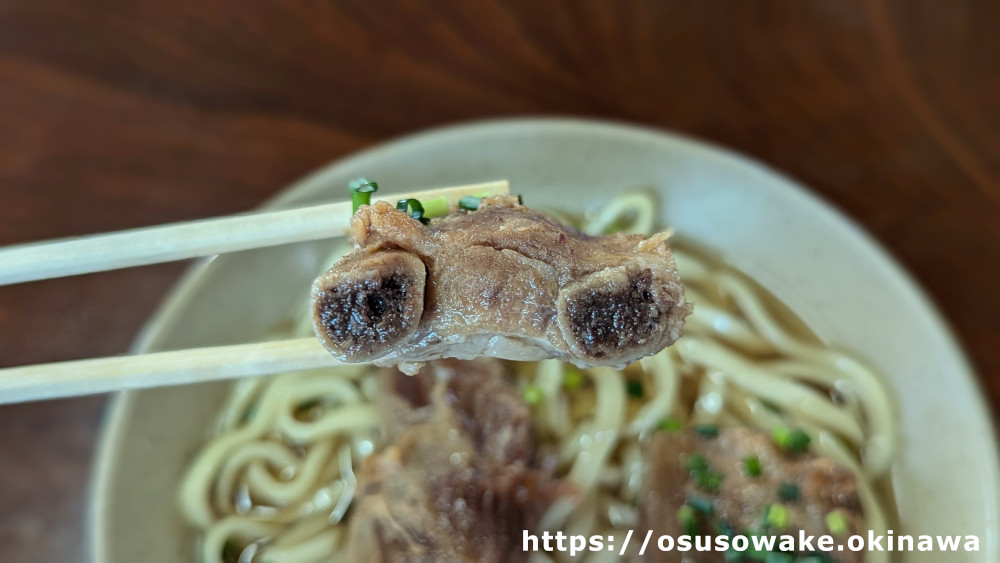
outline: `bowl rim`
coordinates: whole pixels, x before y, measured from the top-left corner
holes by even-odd
[[[967,380],[975,393],[965,415],[986,421],[988,445],[992,452],[994,478],[1000,477],[1000,452],[997,445],[997,422],[987,402],[982,384],[952,328],[931,298],[902,264],[895,259],[884,246],[855,221],[831,203],[798,181],[758,160],[711,142],[668,130],[616,120],[570,117],[541,117],[487,119],[460,122],[406,134],[334,159],[287,186],[258,206],[257,211],[287,207],[318,184],[324,184],[343,167],[363,165],[367,161],[377,161],[387,154],[418,144],[441,142],[451,138],[542,128],[581,134],[613,134],[663,143],[682,144],[706,159],[754,168],[774,178],[773,189],[805,206],[828,222],[832,229],[858,252],[862,252],[881,269],[885,279],[904,292],[926,324],[936,332],[942,343],[940,351],[959,369],[950,376]],[[107,563],[109,550],[106,514],[108,493],[114,485],[115,457],[123,438],[124,423],[132,412],[134,391],[122,391],[114,394],[103,418],[91,468],[90,485],[86,501],[85,550],[91,563]],[[200,289],[214,257],[197,260],[180,278],[140,330],[130,349],[131,354],[147,351],[170,328],[184,303]],[[988,522],[1000,522],[1000,501],[989,504]],[[987,545],[989,537],[981,540]]]

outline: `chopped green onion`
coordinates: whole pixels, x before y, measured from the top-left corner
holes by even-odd
[[[777,494],[782,501],[789,502],[798,500],[800,495],[800,490],[798,486],[793,483],[788,482],[784,482],[778,485]]]
[[[523,394],[524,399],[527,404],[533,406],[539,404],[544,400],[544,392],[538,387],[533,385],[529,385],[525,387]]]
[[[663,431],[674,432],[680,431],[683,427],[683,423],[679,419],[672,417],[668,417],[659,421],[657,425],[658,429]]]
[[[396,209],[406,212],[424,214],[424,209],[419,200],[412,198],[408,198],[406,199],[402,199],[397,202]]]
[[[420,201],[412,198],[402,199],[397,202],[396,208],[409,214],[409,216],[425,225],[429,223],[429,219],[425,217],[425,213],[424,208]]]
[[[778,426],[772,432],[772,436],[777,445],[789,451],[800,452],[805,451],[808,447],[811,440],[809,436],[803,431],[799,429],[792,429],[782,426]]]
[[[808,434],[801,430],[797,430],[792,432],[791,439],[788,444],[788,448],[794,451],[803,451],[807,450],[811,440]]]
[[[754,545],[752,538],[756,537],[758,538],[763,537],[763,534],[759,531],[748,529],[744,531],[744,535],[751,540],[747,550],[745,552],[746,557],[753,561],[761,561],[767,552],[757,549]],[[742,558],[737,559],[740,563],[744,563],[744,559]]]
[[[715,510],[711,500],[696,496],[688,496],[686,504],[692,507],[696,511],[707,516],[711,516]]]
[[[424,202],[424,216],[428,218],[440,217],[448,215],[450,211],[447,198],[442,196],[442,197],[435,198]]]
[[[680,524],[685,535],[694,536],[697,532],[697,516],[694,509],[686,503],[679,508],[676,514],[677,519]]]
[[[692,428],[695,434],[702,438],[710,439],[718,437],[719,432],[718,427],[713,425],[697,425]]]
[[[787,508],[780,504],[771,504],[765,509],[764,521],[765,525],[775,529],[784,529],[789,525],[790,519]]]
[[[564,371],[563,382],[563,386],[568,390],[575,390],[582,386],[584,379],[582,372],[574,367],[570,366],[566,366]]]
[[[744,470],[746,475],[752,477],[757,477],[761,475],[761,469],[759,459],[757,456],[747,456],[743,458],[743,461]]]
[[[371,198],[371,194],[377,191],[379,185],[364,178],[359,178],[348,183],[352,196],[352,214],[356,213],[361,205],[370,205]]]
[[[482,199],[493,196],[492,192],[482,192],[463,197],[459,201],[459,208],[469,211],[475,211],[479,208]],[[523,206],[523,199],[521,195],[517,193],[518,204]]]
[[[642,382],[637,380],[626,380],[626,387],[628,395],[635,398],[642,398],[644,395],[644,387]]]
[[[826,515],[825,519],[828,530],[835,536],[840,536],[846,534],[849,530],[849,526],[846,518],[841,510],[834,510]]]
[[[709,469],[709,465],[706,458],[701,453],[692,453],[685,461],[685,467],[690,471],[704,471]]]
[[[465,196],[459,200],[458,207],[461,209],[469,211],[474,211],[478,210],[482,198],[475,196]]]
[[[722,474],[713,470],[707,469],[707,470],[694,472],[694,476],[696,485],[700,490],[711,493],[717,492],[721,486],[723,478]]]

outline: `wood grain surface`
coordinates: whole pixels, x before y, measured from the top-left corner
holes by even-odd
[[[303,1],[0,0],[0,245],[245,211],[311,170],[342,155],[424,127],[485,117],[554,114],[613,118],[681,131],[740,150],[792,175],[854,218],[890,249],[926,288],[955,328],[979,371],[991,405],[1000,406],[1000,302],[995,291],[1000,263],[1000,2],[954,0],[732,2],[728,1]],[[91,461],[105,398],[85,398],[0,408],[0,561],[65,562],[85,559],[84,508]],[[0,366],[123,353],[135,333],[184,267],[174,264],[0,288]]]

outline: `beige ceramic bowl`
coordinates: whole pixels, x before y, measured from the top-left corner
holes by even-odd
[[[969,366],[945,324],[913,282],[883,250],[852,223],[788,179],[752,161],[708,145],[661,132],[620,125],[572,120],[530,120],[479,123],[442,129],[396,141],[334,163],[282,193],[268,207],[290,207],[343,198],[347,181],[360,176],[372,177],[391,192],[504,178],[531,204],[579,210],[610,198],[617,189],[643,187],[657,191],[663,223],[717,252],[765,286],[801,316],[820,337],[856,351],[885,373],[897,399],[904,443],[893,472],[902,528],[909,534],[978,534],[983,542],[980,554],[947,554],[949,562],[1000,561],[998,455],[989,417]],[[173,563],[192,560],[194,536],[178,519],[174,492],[183,467],[202,442],[227,387],[225,382],[120,393],[110,410],[96,463],[90,518],[90,556],[95,563]],[[148,325],[136,344],[137,351],[247,342],[291,320],[330,243],[312,243],[237,253],[205,261],[192,269]],[[941,561],[942,553],[899,556],[904,561]]]

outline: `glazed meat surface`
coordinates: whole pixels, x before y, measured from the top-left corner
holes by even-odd
[[[483,359],[472,362],[442,361],[427,365],[413,378],[395,371],[383,378],[384,437],[379,450],[364,462],[351,518],[348,561],[416,562],[523,561],[527,556],[519,550],[522,530],[532,530],[546,505],[563,489],[541,467],[535,451],[529,409],[502,376],[499,361]]]
[[[745,428],[721,430],[716,437],[704,437],[692,432],[656,434],[646,452],[648,469],[640,502],[640,530],[653,530],[653,536],[670,535],[676,538],[685,532],[678,514],[679,508],[695,499],[698,535],[717,534],[719,529],[749,536],[750,531],[771,535],[791,534],[797,536],[800,530],[812,536],[832,535],[838,544],[843,544],[851,534],[859,533],[864,529],[859,497],[854,475],[851,471],[815,454],[789,452],[777,446],[767,434]],[[726,562],[725,553],[668,552],[646,552],[647,562]],[[762,528],[768,507],[776,504],[783,506],[788,522],[780,529]],[[837,551],[835,546],[831,559],[840,562],[862,562],[863,554],[848,550]],[[828,529],[827,516],[836,510],[846,525],[845,533],[834,534]],[[753,476],[745,464],[751,456],[759,461],[759,475]],[[698,477],[698,471],[713,472],[721,478],[717,481]]]
[[[319,340],[336,356],[346,362],[370,361],[382,366],[398,365],[409,374],[422,362],[443,357],[466,359],[483,356],[530,361],[556,357],[583,367],[594,365],[621,366],[665,348],[681,335],[684,318],[690,311],[664,233],[645,238],[639,235],[589,236],[519,204],[515,195],[483,199],[478,211],[452,213],[425,226],[385,202],[361,207],[352,220],[353,237],[359,248],[318,279],[313,287],[314,319]]]

